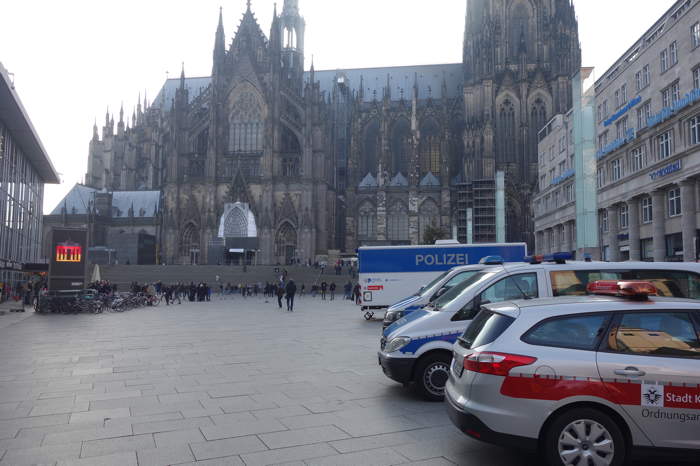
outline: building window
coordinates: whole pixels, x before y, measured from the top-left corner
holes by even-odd
[[[646,101],[641,107],[637,109],[637,128],[640,129],[647,127],[647,122],[651,115],[651,103]]]
[[[605,169],[601,167],[601,168],[598,169],[597,174],[597,186],[598,188],[602,188],[605,184],[606,177],[605,176]]]
[[[607,118],[609,116],[608,107],[608,102],[606,98],[603,103],[603,112],[604,118]]]
[[[641,70],[637,72],[635,76],[636,80],[637,90],[639,91],[647,87],[650,83],[651,79],[650,72],[650,68],[647,63]]]
[[[616,125],[616,137],[617,139],[621,139],[625,137],[628,128],[628,124],[627,117],[624,117],[620,119],[620,120]]]
[[[642,223],[647,224],[651,223],[653,220],[653,202],[651,197],[646,197],[641,200],[642,219]]]
[[[400,202],[395,202],[389,210],[387,221],[387,231],[388,239],[394,241],[409,241],[408,226],[408,211],[405,205]]]
[[[625,84],[623,84],[620,89],[621,105],[622,105],[626,104],[628,100],[627,95],[627,85]]]
[[[640,240],[640,245],[641,259],[644,261],[653,261],[653,238],[647,238]]]
[[[635,77],[636,87],[637,91],[639,91],[643,88],[642,79],[642,73],[643,72],[639,71],[635,73]]]
[[[627,229],[629,226],[629,212],[628,205],[626,204],[621,204],[619,210],[619,224],[621,229]]]
[[[675,188],[668,191],[668,211],[669,217],[673,217],[681,215],[681,195],[680,188]]]
[[[616,109],[620,107],[621,105],[620,95],[620,91],[618,90],[617,90],[614,92],[615,106]]]
[[[692,45],[694,48],[700,46],[700,23],[695,23],[691,28],[691,39]]]
[[[663,49],[660,54],[660,65],[661,71],[662,73],[668,70],[669,66],[668,54],[668,50],[667,49]]]
[[[699,89],[700,87],[700,66],[693,69],[693,85],[695,89]]]
[[[700,114],[690,118],[689,122],[690,144],[693,145],[700,143]]]
[[[666,235],[665,239],[666,245],[666,257],[671,260],[678,261],[682,260],[683,254],[683,242],[681,233],[675,233],[677,234]]]
[[[638,171],[647,166],[647,160],[645,147],[644,145],[634,148],[630,152],[630,161],[629,165],[632,172]]]
[[[661,91],[662,93],[662,101],[663,107],[669,107],[679,100],[680,96],[679,82],[677,82]]]
[[[605,132],[599,135],[598,138],[598,149],[601,150],[607,145],[608,139],[608,133],[606,130]]]
[[[672,130],[669,130],[657,136],[658,159],[661,160],[668,158],[672,155]]]
[[[670,44],[669,48],[670,62],[670,66],[672,66],[678,63],[678,50],[677,43],[678,42],[674,41]]]
[[[611,181],[617,181],[621,179],[622,177],[622,166],[621,159],[617,158],[619,159],[612,160],[610,163]]]
[[[372,204],[366,202],[361,207],[359,211],[358,226],[358,239],[376,239],[376,214]]]
[[[605,233],[609,231],[608,218],[608,213],[607,209],[603,209],[601,212],[600,218],[601,230],[604,234]]]
[[[566,202],[568,203],[574,201],[575,197],[574,185],[573,184],[569,184],[564,188],[565,192]]]

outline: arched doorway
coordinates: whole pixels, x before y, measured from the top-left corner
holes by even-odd
[[[297,234],[295,229],[289,222],[284,222],[278,230],[275,241],[276,249],[276,255],[279,262],[288,265],[293,264],[297,258]]]
[[[188,223],[184,228],[181,235],[180,246],[180,253],[183,264],[190,264],[195,265],[199,263],[200,249],[200,242],[199,233],[196,227],[193,223]]]

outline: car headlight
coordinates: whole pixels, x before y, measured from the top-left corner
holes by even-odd
[[[404,313],[403,311],[390,311],[386,313],[385,319],[386,321],[393,322],[403,317]]]
[[[411,342],[411,337],[400,337],[402,336],[391,339],[386,345],[384,351],[387,353],[391,353],[399,350],[404,347]]]

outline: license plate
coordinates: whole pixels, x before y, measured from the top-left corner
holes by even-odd
[[[453,372],[456,376],[457,377],[461,377],[463,373],[464,369],[463,365],[464,359],[465,358],[460,355],[455,353],[453,356],[452,368]]]

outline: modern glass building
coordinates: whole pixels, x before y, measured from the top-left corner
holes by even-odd
[[[27,265],[46,262],[42,255],[42,226],[43,192],[45,183],[59,184],[59,178],[16,92],[10,75],[0,62],[0,283],[2,287],[1,301],[14,294],[17,284],[27,280],[24,271]]]

